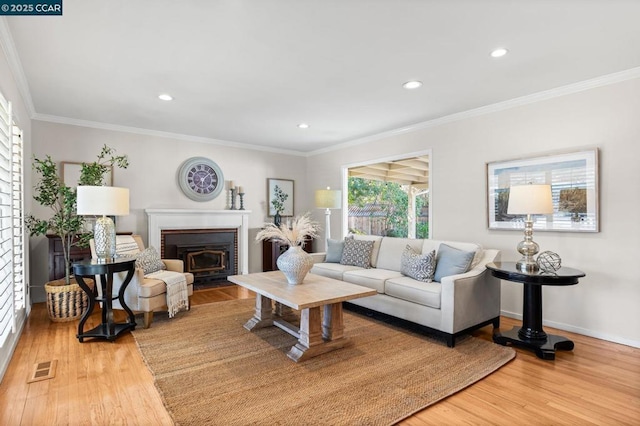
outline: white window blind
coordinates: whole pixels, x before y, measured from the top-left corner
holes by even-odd
[[[17,326],[16,322],[17,314],[26,306],[26,289],[24,273],[25,258],[24,217],[24,185],[22,132],[18,127],[13,125],[11,105],[0,93],[0,348],[4,345],[11,333],[16,331]]]

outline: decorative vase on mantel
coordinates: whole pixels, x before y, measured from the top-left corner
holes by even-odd
[[[277,210],[274,216],[274,224],[277,228],[278,227],[281,225],[281,221],[282,219],[280,214]]]
[[[290,246],[287,251],[286,251],[277,258],[276,263],[280,271],[282,271],[286,278],[288,283],[293,285],[302,284],[304,279],[313,266],[314,263],[311,255],[303,250],[301,246]]]

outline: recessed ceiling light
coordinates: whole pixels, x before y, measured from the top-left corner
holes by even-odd
[[[415,89],[421,87],[423,83],[420,81],[414,80],[403,83],[403,87],[406,89]]]
[[[303,129],[307,129],[311,126],[309,124],[305,123],[301,123],[297,125],[298,128]]]
[[[508,53],[508,50],[505,48],[497,48],[492,51],[491,54],[492,57],[497,58],[504,56]]]
[[[171,95],[167,94],[161,94],[157,97],[160,99],[165,101],[169,101],[173,100],[173,97]]]

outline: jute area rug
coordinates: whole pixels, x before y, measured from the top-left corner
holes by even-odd
[[[387,425],[392,424],[476,382],[504,365],[516,355],[513,349],[470,337],[460,340],[452,350],[442,342],[350,312],[345,312],[345,335],[353,342],[350,346],[296,364],[285,355],[296,339],[274,326],[250,332],[242,326],[253,315],[254,299],[245,299],[195,306],[170,320],[159,314],[150,329],[137,328],[133,333],[145,361],[154,376],[156,385],[170,414],[177,425]]]

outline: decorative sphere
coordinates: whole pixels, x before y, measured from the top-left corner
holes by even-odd
[[[536,262],[540,270],[547,272],[554,272],[561,268],[561,259],[559,255],[551,251],[544,251],[537,256]]]

